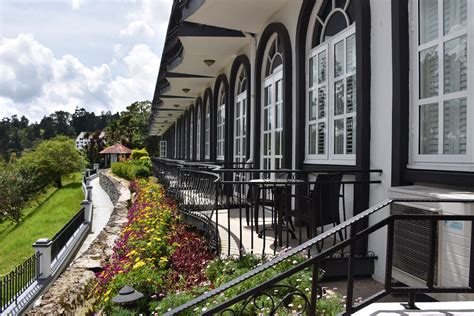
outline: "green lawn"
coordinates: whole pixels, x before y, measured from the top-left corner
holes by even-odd
[[[8,221],[0,223],[0,265],[0,276],[7,273],[29,256],[33,254],[32,244],[39,238],[47,237],[51,238],[80,210],[80,203],[84,198],[81,186],[82,175],[78,173],[70,180],[63,181],[63,188],[59,189],[49,188],[46,193],[42,194],[39,199],[39,205],[35,202],[29,209],[25,210],[25,215],[22,221],[18,224]]]

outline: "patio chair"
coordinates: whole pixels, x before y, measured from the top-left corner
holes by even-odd
[[[307,238],[316,237],[318,228],[321,228],[321,232],[324,232],[324,226],[331,224],[334,226],[340,224],[340,215],[339,202],[341,197],[340,190],[343,173],[329,173],[327,174],[318,174],[314,186],[310,192],[310,196],[305,196],[290,194],[286,196],[292,198],[299,199],[304,203],[309,204],[309,207],[304,211],[293,210],[286,211],[288,224],[294,229],[292,218],[298,219],[299,225],[306,224],[307,230]],[[341,240],[343,239],[342,232],[339,232]]]

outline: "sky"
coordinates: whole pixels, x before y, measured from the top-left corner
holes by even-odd
[[[0,0],[0,118],[25,115],[31,121],[39,121],[44,116],[59,110],[74,112],[76,105],[98,114],[104,111],[119,112],[134,101],[152,100],[172,2],[172,0]]]

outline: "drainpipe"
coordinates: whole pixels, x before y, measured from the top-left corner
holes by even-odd
[[[251,85],[250,90],[251,88],[250,113],[251,117],[250,124],[250,135],[247,135],[248,139],[250,142],[249,160],[246,162],[254,162],[254,143],[258,138],[254,136],[255,130],[255,114],[256,116],[255,109],[256,101],[255,97],[256,91],[256,78],[255,67],[256,61],[257,41],[256,34],[251,33],[247,32],[242,32],[250,41],[250,60],[251,68],[250,73]]]

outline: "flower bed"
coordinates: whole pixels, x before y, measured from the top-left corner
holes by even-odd
[[[213,257],[207,246],[205,239],[180,221],[179,213],[174,202],[166,196],[162,187],[152,181],[141,180],[131,184],[131,189],[136,192],[134,203],[129,210],[128,219],[121,236],[116,243],[112,255],[109,260],[103,267],[103,271],[97,274],[97,284],[95,290],[95,294],[97,298],[97,309],[102,309],[107,312],[111,311],[113,307],[111,300],[124,285],[128,285],[143,293],[147,299],[141,305],[137,307],[140,312],[148,312],[148,306],[147,301],[165,296],[168,292],[187,288],[205,280],[203,269]]]
[[[207,241],[197,232],[181,222],[178,210],[174,202],[166,196],[162,187],[152,181],[141,180],[130,184],[130,189],[136,193],[134,202],[129,211],[128,221],[114,248],[113,254],[97,276],[98,281],[95,291],[97,300],[96,309],[100,309],[109,314],[134,315],[141,313],[159,315],[233,279],[256,267],[269,258],[264,258],[253,255],[245,255],[241,258],[215,258],[208,249]],[[274,267],[228,290],[186,314],[193,315],[206,310],[210,307],[258,285],[280,273],[303,261],[303,257],[298,256],[278,264]],[[298,291],[308,296],[311,285],[311,271],[307,269],[284,280],[272,295],[281,299],[291,292]],[[112,299],[124,285],[128,285],[143,293],[145,297],[135,307],[126,309],[111,303]],[[340,295],[326,295],[321,293],[323,298],[318,301],[318,315],[334,315],[342,311],[343,306]],[[295,314],[304,309],[305,303],[301,296],[295,296],[290,299],[285,298],[285,303],[280,310],[280,315]],[[237,309],[245,308],[245,314],[253,315],[270,312],[269,307],[262,303],[244,305],[240,303]]]

